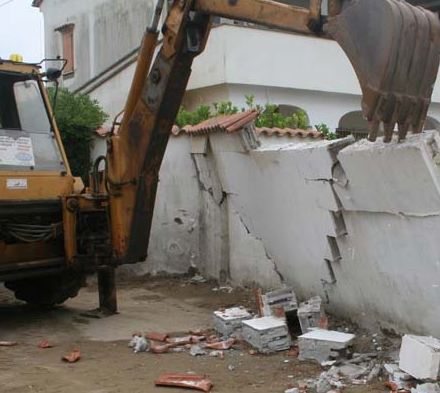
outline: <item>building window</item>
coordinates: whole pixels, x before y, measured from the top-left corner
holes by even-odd
[[[55,30],[61,34],[62,54],[62,58],[67,61],[66,65],[64,69],[64,75],[73,74],[75,65],[74,58],[74,24],[66,24]]]

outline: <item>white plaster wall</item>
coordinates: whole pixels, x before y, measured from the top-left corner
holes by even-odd
[[[205,52],[196,60],[193,68],[194,72],[190,80],[189,89],[194,89],[226,83],[287,88],[346,94],[360,96],[360,87],[350,62],[336,42],[320,38],[234,25],[223,25],[213,29],[209,38]],[[436,82],[433,97],[434,102],[440,102],[440,82]]]
[[[159,183],[149,245],[147,262],[142,268],[152,272],[166,271],[173,273],[186,273],[191,266],[197,267],[199,263],[199,238],[200,190],[196,173],[190,154],[190,139],[185,137],[172,137],[167,149],[159,176]]]
[[[64,80],[64,85],[72,89],[77,88],[139,46],[144,32],[150,21],[153,12],[154,0],[77,0],[73,1],[67,0],[45,0],[40,7],[44,16],[45,30],[45,45],[46,57],[54,58],[58,55],[62,56],[61,34],[54,30],[68,23],[74,23],[75,75]]]
[[[127,98],[128,92],[130,88],[133,75],[136,67],[136,63],[134,63],[116,75],[105,83],[98,87],[89,94],[93,99],[96,99],[104,110],[109,116],[106,124],[110,126],[112,123],[116,115],[124,109]]]

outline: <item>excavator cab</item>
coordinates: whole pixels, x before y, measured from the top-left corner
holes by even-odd
[[[15,171],[31,172],[36,171],[55,172],[68,174],[67,165],[63,157],[61,147],[58,142],[51,124],[51,115],[45,100],[44,91],[37,73],[21,72],[19,65],[14,72],[12,62],[7,69],[0,67],[0,172]]]
[[[72,194],[74,182],[62,145],[59,133],[53,118],[43,81],[45,76],[37,65],[1,60],[0,65],[0,280],[5,282],[6,286],[14,291],[17,297],[30,303],[49,305],[61,302],[71,295],[75,295],[73,281],[80,282],[77,278],[67,281],[64,242],[62,197]]]

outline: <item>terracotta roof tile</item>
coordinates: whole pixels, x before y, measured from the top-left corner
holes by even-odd
[[[320,132],[313,130],[294,129],[288,128],[273,128],[264,127],[260,128],[256,128],[257,135],[276,136],[280,137],[285,136],[303,138],[319,139],[323,139],[324,135]]]
[[[209,119],[198,124],[193,126],[189,125],[182,128],[182,130],[188,134],[196,135],[199,134],[205,134],[213,132],[221,132],[232,133],[239,130],[245,126],[255,121],[258,116],[258,111],[248,111],[246,112],[242,112],[231,115],[224,115]]]

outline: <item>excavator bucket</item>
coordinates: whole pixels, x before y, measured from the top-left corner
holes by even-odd
[[[377,139],[378,132],[383,124],[384,142],[391,142],[397,124],[399,140],[405,139],[408,131],[420,133],[423,129],[439,67],[440,37],[440,22],[437,15],[421,7],[415,7],[402,0],[345,0],[341,11],[338,15],[329,18],[325,28],[327,33],[337,41],[348,57],[353,66],[359,80],[363,94],[362,105],[363,114],[369,122],[369,138],[372,142]]]

